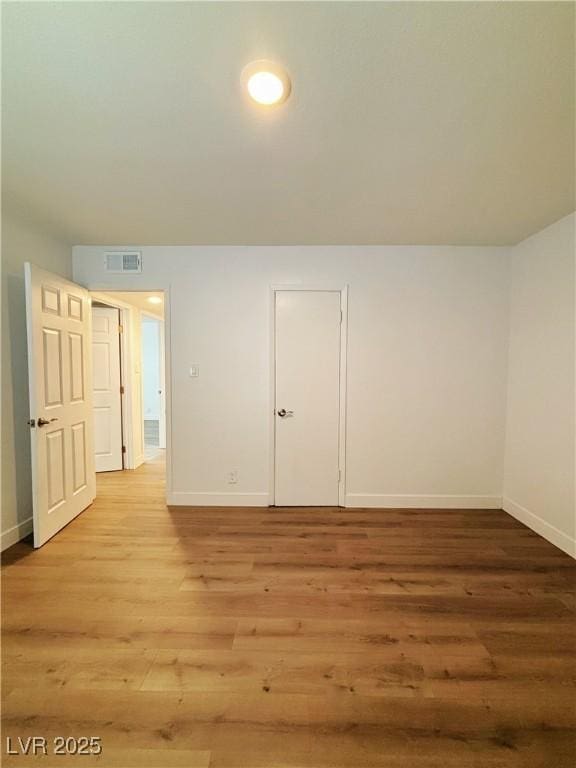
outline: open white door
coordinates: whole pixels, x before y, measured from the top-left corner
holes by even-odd
[[[159,449],[166,449],[166,404],[165,389],[166,385],[165,366],[165,345],[164,341],[165,335],[165,328],[164,321],[160,321],[158,325],[159,329],[159,361],[160,369],[159,376],[160,386],[159,393],[160,397],[159,418]]]
[[[27,263],[25,267],[32,469],[34,547],[41,546],[89,505],[95,497],[95,479],[93,449],[93,424],[91,379],[90,296],[84,288]]]
[[[118,308],[92,306],[92,351],[93,373],[94,436],[95,465],[96,472],[123,470],[122,435],[122,412],[119,319],[119,312]]]

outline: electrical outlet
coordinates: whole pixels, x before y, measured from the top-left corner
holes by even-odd
[[[235,471],[230,471],[228,474],[228,478],[227,480],[228,484],[236,484],[238,481],[238,471],[234,470]]]

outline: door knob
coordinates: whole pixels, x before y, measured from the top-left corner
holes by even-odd
[[[288,412],[287,410],[282,408],[283,409],[278,410],[277,412],[280,417],[284,418],[293,416],[293,411],[289,410]]]
[[[50,423],[58,420],[57,418],[47,419],[40,417],[37,421],[37,425],[40,427],[50,424]]]

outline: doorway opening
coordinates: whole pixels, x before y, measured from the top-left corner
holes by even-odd
[[[158,348],[167,353],[160,372],[160,381],[169,380],[169,345],[164,343],[164,291],[96,292],[26,262],[25,278],[30,416],[29,421],[32,476],[32,499],[34,547],[40,547],[89,507],[102,489],[107,489],[114,498],[142,484],[165,491],[170,459],[158,445],[159,455],[145,464],[142,359],[142,328],[144,316],[151,315],[157,320],[160,333]],[[163,406],[158,417],[167,423],[168,438],[164,443],[170,446],[170,419],[165,419]],[[135,470],[139,475],[132,480],[127,470]]]
[[[163,319],[143,313],[141,330],[142,356],[143,411],[144,456],[146,460],[156,458],[166,447],[165,390],[164,337]]]
[[[165,350],[164,291],[92,291],[92,349],[93,369],[92,374],[94,413],[94,453],[96,473],[134,471],[146,463],[165,464],[166,434],[166,404],[165,391],[166,371]]]

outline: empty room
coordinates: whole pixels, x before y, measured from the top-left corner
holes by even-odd
[[[576,209],[575,194],[576,6],[575,2],[101,1],[2,2],[2,569],[2,765],[125,768],[574,768],[576,761]]]

